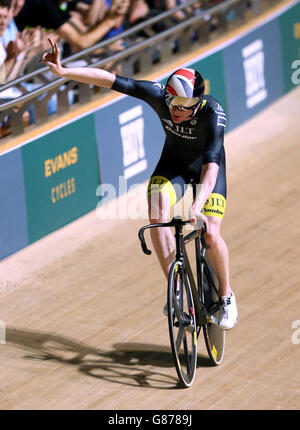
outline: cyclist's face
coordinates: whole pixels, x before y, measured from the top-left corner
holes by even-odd
[[[172,120],[174,123],[179,124],[190,119],[193,113],[193,109],[185,110],[180,110],[177,106],[173,106],[171,105],[169,109],[171,114]]]

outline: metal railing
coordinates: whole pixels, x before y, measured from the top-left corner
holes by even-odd
[[[112,70],[119,64],[122,68],[122,76],[133,76],[138,73],[143,73],[151,71],[152,67],[160,63],[162,64],[179,54],[186,53],[208,42],[214,35],[224,33],[234,26],[241,25],[249,15],[254,16],[258,15],[270,5],[274,5],[274,0],[227,0],[213,7],[209,7],[209,0],[202,2],[204,6],[194,14],[187,12],[187,18],[181,22],[176,22],[173,18],[174,13],[181,10],[187,11],[189,6],[196,4],[198,0],[188,0],[182,5],[153,17],[116,36],[104,41],[62,60],[62,64],[66,66],[79,61],[84,61],[84,65]],[[0,86],[0,100],[2,91],[12,87],[16,88],[22,93],[19,97],[0,103],[0,124],[5,118],[9,118],[11,136],[15,136],[24,132],[23,113],[29,110],[34,111],[34,123],[38,124],[46,122],[49,116],[48,109],[48,101],[56,95],[56,113],[60,115],[68,111],[72,105],[81,104],[90,101],[96,92],[101,94],[108,91],[58,77],[49,73],[48,67],[44,66],[36,70],[4,85]],[[114,53],[110,50],[111,44],[121,39],[125,42],[125,49]],[[27,82],[34,82],[39,86],[31,92],[26,88]],[[98,50],[102,51],[99,58]],[[70,92],[73,97],[69,97]]]

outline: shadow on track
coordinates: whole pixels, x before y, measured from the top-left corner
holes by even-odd
[[[173,368],[173,358],[169,347],[158,345],[135,343],[117,343],[113,345],[114,349],[109,351],[105,351],[88,345],[68,337],[58,335],[54,333],[38,332],[32,330],[6,327],[6,342],[24,350],[29,352],[23,357],[28,360],[51,361],[76,366],[79,371],[89,376],[124,385],[162,389],[178,389],[178,382],[177,378],[159,371],[152,368]],[[198,366],[203,367],[210,366],[208,357],[198,355]]]

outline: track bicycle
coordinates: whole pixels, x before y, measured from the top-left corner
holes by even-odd
[[[225,331],[219,328],[216,324],[220,307],[218,292],[218,282],[207,257],[206,252],[209,247],[205,241],[205,235],[206,229],[204,224],[201,230],[195,230],[184,236],[183,229],[184,225],[191,224],[189,220],[184,221],[181,217],[174,217],[170,222],[145,225],[139,231],[139,237],[144,254],[150,255],[151,251],[147,247],[144,236],[144,231],[149,228],[174,227],[175,231],[176,250],[175,259],[170,268],[168,282],[167,302],[169,334],[173,357],[180,385],[185,388],[191,386],[194,380],[197,364],[197,340],[202,327],[210,363],[215,366],[220,364],[223,358],[225,346]],[[196,282],[195,280],[185,245],[195,242],[196,271]]]

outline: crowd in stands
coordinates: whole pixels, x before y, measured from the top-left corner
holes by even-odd
[[[25,72],[38,67],[38,57],[49,47],[48,38],[59,41],[63,48],[63,58],[82,50],[118,34],[139,23],[166,10],[171,9],[184,2],[184,0],[49,0],[0,0],[0,63],[2,83],[13,80]],[[187,10],[174,13],[174,20],[185,20]],[[199,1],[193,7],[194,14],[200,10],[203,2]],[[122,41],[112,47],[114,51],[123,50]],[[210,0],[212,5],[224,0]]]
[[[49,48],[49,37],[60,44],[63,58],[108,39],[150,18],[184,3],[185,0],[49,0],[0,0],[0,103],[18,97],[20,91],[13,87],[8,91],[1,91],[1,85],[11,81],[42,66],[39,62],[42,53]],[[203,1],[200,0],[189,8],[178,11],[171,17],[176,21],[182,21],[190,14],[197,14],[201,9]],[[113,52],[123,50],[125,45],[121,38],[109,46]],[[36,84],[24,83],[24,87],[29,91],[36,88]],[[52,114],[56,109],[56,104],[53,98],[49,104]],[[212,6],[225,0],[209,0]]]

